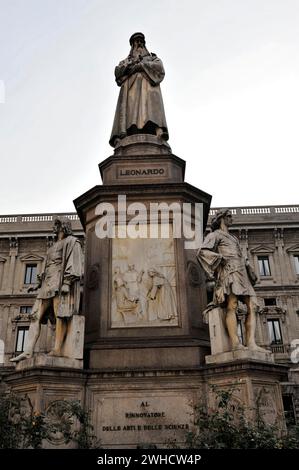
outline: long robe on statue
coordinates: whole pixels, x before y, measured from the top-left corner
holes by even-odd
[[[115,140],[130,134],[129,129],[135,126],[139,132],[143,130],[147,133],[146,129],[151,126],[163,129],[163,139],[168,141],[168,132],[161,91],[159,83],[163,80],[165,74],[162,61],[154,54],[150,54],[143,57],[140,63],[141,71],[132,74],[128,74],[128,70],[130,65],[130,56],[121,62],[115,69],[115,75],[117,84],[121,86],[110,141],[110,145],[115,146]]]
[[[37,305],[34,311],[39,309],[39,300],[49,299],[58,296],[60,298],[57,317],[62,318],[67,318],[79,313],[80,299],[80,282],[83,272],[83,266],[82,251],[80,241],[75,237],[70,235],[62,240],[58,241],[48,250],[45,271],[43,275],[43,281],[37,296]],[[61,296],[60,291],[63,284],[68,284],[70,287],[70,293]],[[47,314],[43,319],[42,323],[47,322]]]
[[[171,286],[169,282],[164,275],[156,271],[153,271],[152,282],[152,286],[149,292],[149,318],[152,320],[160,319],[158,320],[172,320],[176,318],[177,314],[175,297]]]

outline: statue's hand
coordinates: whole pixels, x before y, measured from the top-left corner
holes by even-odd
[[[134,65],[131,70],[131,73],[135,73],[143,71],[142,70],[142,66],[138,63]]]
[[[208,280],[206,283],[206,288],[208,292],[213,292],[213,291],[215,288],[215,280]]]
[[[221,263],[219,263],[223,266],[225,266],[227,264],[227,260],[223,257],[222,256]]]
[[[40,287],[40,285],[39,285],[35,287],[30,287],[27,289],[27,293],[29,293],[37,291]]]
[[[61,293],[62,295],[66,295],[69,294],[70,290],[70,286],[67,284],[63,284],[61,288]]]
[[[38,287],[40,288],[42,284],[45,277],[45,273],[41,273],[43,274],[38,274],[37,277]]]
[[[129,63],[132,67],[133,66],[139,63],[140,63],[141,59],[142,61],[142,56],[138,56],[140,57],[137,57],[133,59],[130,60]]]

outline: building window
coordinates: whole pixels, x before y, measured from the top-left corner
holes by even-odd
[[[21,306],[20,309],[20,313],[23,314],[31,314],[32,308],[32,306]]]
[[[287,426],[292,426],[296,424],[295,414],[293,400],[291,395],[282,395],[284,411],[286,423]]]
[[[29,264],[31,265],[26,265],[25,272],[24,284],[35,284],[37,281],[37,265],[35,264]]]
[[[264,298],[264,305],[267,306],[275,306],[277,305],[276,300],[276,298]]]
[[[299,255],[294,255],[295,273],[299,275]]]
[[[4,362],[4,358],[5,346],[4,341],[0,339],[0,364],[3,364]]]
[[[269,276],[271,275],[269,261],[269,257],[267,256],[258,256],[258,260],[259,270],[260,276]]]
[[[244,343],[243,328],[242,321],[240,320],[238,320],[237,325],[237,333],[240,343],[244,345]]]
[[[281,333],[280,324],[279,320],[275,319],[276,320],[272,319],[267,321],[268,326],[268,330],[269,334],[270,344],[282,344],[282,337]]]
[[[19,327],[17,330],[17,335],[16,348],[15,352],[20,353],[24,351],[28,337],[28,335],[29,327]]]

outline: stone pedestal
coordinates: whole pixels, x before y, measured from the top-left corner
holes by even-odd
[[[6,384],[12,393],[28,398],[31,406],[35,412],[45,414],[48,420],[52,422],[58,421],[58,430],[59,428],[59,421],[63,416],[54,416],[53,409],[57,403],[63,401],[74,402],[80,402],[84,408],[85,385],[86,375],[79,369],[78,362],[82,367],[82,361],[73,359],[48,357],[45,355],[40,355],[28,360],[23,361],[19,363],[15,371],[6,377]],[[60,432],[53,432],[48,440],[43,441],[43,448],[72,448],[76,447],[76,443],[72,442],[66,443]]]
[[[87,389],[87,406],[94,411],[93,416],[93,423],[97,434],[104,448],[132,448],[153,446],[159,448],[173,447],[175,444],[184,447],[188,431],[194,430],[194,406],[200,402],[205,393],[205,388],[202,378],[202,371],[196,370],[177,370],[127,371],[126,373],[114,372],[107,373],[95,372],[90,374]]]
[[[207,328],[203,322],[201,313],[206,302],[205,277],[196,259],[196,249],[190,250],[184,248],[185,238],[175,238],[172,229],[172,219],[176,215],[170,211],[170,222],[164,223],[162,213],[166,213],[169,206],[174,204],[176,213],[181,217],[180,209],[184,203],[200,203],[203,208],[201,230],[206,226],[211,196],[184,182],[185,162],[171,153],[170,146],[153,135],[134,135],[121,140],[113,155],[99,165],[104,185],[97,186],[78,198],[74,202],[86,234],[84,304],[83,308],[86,319],[86,333],[85,340],[86,362],[91,369],[109,370],[194,367],[204,364],[204,357],[209,351],[209,340]],[[111,204],[115,215],[115,231],[126,229],[128,223],[140,209],[138,204],[142,203],[146,210],[139,219],[140,223],[148,238],[131,239],[125,231],[112,238],[99,238],[98,225],[102,202]],[[165,228],[170,231],[166,238],[159,236],[155,239],[149,236],[150,210],[153,204],[162,204],[158,219],[154,223],[158,231]],[[126,197],[126,205],[119,206],[118,196]],[[126,210],[130,204],[135,204],[131,212]],[[196,220],[193,213],[192,224]]]
[[[257,412],[262,417],[265,423],[278,426],[281,430],[285,430],[285,424],[280,382],[284,381],[287,376],[287,366],[275,364],[270,362],[262,362],[258,360],[249,359],[245,360],[244,359],[233,362],[211,365],[206,368],[204,375],[208,388],[208,394],[207,394],[209,406],[213,408],[217,397],[217,391],[226,390],[232,391],[232,402],[244,406],[246,417],[250,420],[256,422],[257,418]]]
[[[123,139],[115,150],[114,155],[106,159],[98,165],[104,185],[133,184],[164,183],[184,182],[185,166],[185,161],[172,154],[169,146],[166,142],[161,144],[161,140],[152,135],[134,135]]]
[[[277,425],[281,430],[285,430],[284,412],[281,391],[280,381],[287,376],[287,368],[274,363],[274,356],[271,352],[256,351],[248,349],[232,350],[225,323],[225,310],[221,308],[212,308],[208,313],[209,327],[211,342],[211,350],[212,354],[205,357],[207,367],[205,375],[208,388],[208,402],[210,407],[214,408],[217,398],[217,391],[228,390],[232,392],[232,404],[240,405],[244,408],[247,419],[255,422],[258,415],[268,424]]]
[[[217,398],[217,391],[232,390],[232,404],[243,404],[247,419],[256,421],[257,408],[266,423],[279,425],[284,430],[283,410],[280,387],[280,382],[287,379],[287,366],[244,360],[239,362],[207,366],[199,368],[178,369],[118,370],[113,371],[93,370],[80,370],[52,367],[33,367],[12,373],[7,379],[7,383],[13,392],[28,396],[33,407],[37,411],[52,415],[56,403],[62,400],[79,401],[86,411],[90,411],[95,434],[100,441],[101,447],[105,449],[147,447],[166,448],[177,446],[185,448],[187,433],[196,430],[194,423],[195,410],[198,405],[206,405],[214,409]],[[66,444],[54,434],[50,441],[44,442],[44,447],[64,448]]]
[[[85,409],[91,413],[91,418],[95,433],[103,448],[132,448],[153,446],[159,448],[165,448],[175,445],[184,446],[188,432],[193,430],[194,422],[194,407],[207,398],[202,370],[192,369],[133,371],[135,370],[109,372],[95,371],[79,371],[46,367],[40,368],[36,367],[31,369],[14,372],[8,379],[8,384],[14,393],[28,396],[35,411],[52,414],[53,406],[62,400],[79,401]],[[45,442],[44,447],[49,448],[53,447],[60,448],[66,447],[63,442],[53,435],[53,439]]]
[[[63,348],[62,352],[64,357],[78,360],[82,360],[83,358],[84,341],[85,319],[83,315],[74,315],[69,321],[67,335]]]
[[[212,355],[218,355],[222,353],[230,351],[231,347],[230,340],[227,331],[225,323],[225,310],[219,307],[214,308],[209,310],[208,314],[208,320],[210,337],[211,345],[211,351]]]
[[[83,368],[83,358],[84,336],[85,317],[81,315],[73,315],[68,321],[68,326],[67,335],[63,347],[61,357],[52,356],[47,354],[39,353],[34,353],[33,357],[21,361],[16,364],[16,370],[23,370],[35,367],[58,367]]]
[[[63,357],[55,357],[40,353],[36,353],[32,358],[30,358],[23,360],[16,364],[16,371],[20,371],[33,368],[40,367],[68,368],[72,368],[81,369],[83,368],[83,360],[73,358]]]
[[[206,356],[205,360],[207,364],[219,364],[236,361],[243,360],[252,360],[264,362],[268,362],[273,363],[274,361],[274,355],[270,351],[268,352],[253,351],[248,349],[242,350],[237,350],[219,353],[211,355]]]

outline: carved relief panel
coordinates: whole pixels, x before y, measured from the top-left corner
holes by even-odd
[[[111,311],[111,328],[178,326],[177,296],[176,291],[177,284],[176,273],[174,238],[140,238],[136,239],[124,238],[113,238],[112,243],[112,257],[111,290],[112,294]]]

